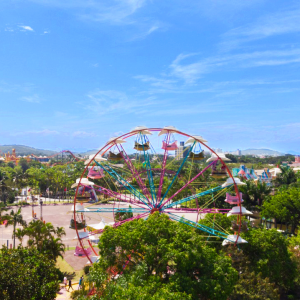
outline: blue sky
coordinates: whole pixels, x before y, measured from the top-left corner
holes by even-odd
[[[229,0],[173,1],[121,0],[100,1],[92,0],[1,0],[0,5],[0,144],[20,144],[56,150],[65,149],[80,151],[97,148],[111,137],[128,131],[138,125],[157,127],[172,125],[188,133],[201,135],[208,140],[210,146],[230,150],[252,148],[268,148],[286,152],[290,150],[299,151],[300,133],[300,6],[299,1],[257,0]]]

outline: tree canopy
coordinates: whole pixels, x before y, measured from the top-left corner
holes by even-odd
[[[115,280],[117,287],[111,290],[108,286],[103,290],[104,299],[117,299],[117,295],[125,297],[131,294],[133,298],[135,288],[139,290],[144,287],[147,297],[140,299],[161,299],[159,295],[165,295],[167,299],[203,299],[225,299],[230,294],[237,279],[237,272],[231,265],[230,257],[217,254],[216,250],[206,246],[202,238],[187,226],[170,220],[167,216],[156,213],[149,217],[147,221],[141,219],[126,223],[117,228],[106,228],[100,239],[99,246],[100,261],[96,265],[97,275],[91,271],[94,276],[98,276],[99,286],[103,285],[108,275],[107,270],[112,270],[123,275]],[[133,278],[143,278],[137,281]]]
[[[290,187],[286,189],[282,189],[275,194],[264,202],[262,208],[261,215],[266,218],[275,218],[277,222],[286,223],[287,225],[291,225],[291,232],[295,234],[296,227],[300,225],[300,189],[296,187]]]
[[[35,249],[27,249],[19,248],[10,250],[4,247],[0,252],[0,297],[4,300],[22,300],[26,299],[39,300],[53,300],[56,296],[56,294],[59,289],[59,272],[55,266],[55,262]]]
[[[62,242],[61,237],[65,235],[65,231],[63,227],[59,227],[55,228],[51,223],[45,223],[40,220],[33,220],[26,226],[22,229],[18,229],[16,233],[16,237],[22,242],[24,236],[28,236],[27,246],[30,247],[35,248],[42,253],[55,260],[58,256],[62,256],[65,250],[65,246]]]

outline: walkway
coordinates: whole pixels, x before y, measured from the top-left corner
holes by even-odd
[[[67,286],[67,291],[64,286],[60,289],[60,290],[57,295],[56,300],[68,300],[72,299],[70,297],[71,292],[67,292],[68,288]],[[72,285],[75,291],[76,290],[78,289],[78,283],[76,283]]]

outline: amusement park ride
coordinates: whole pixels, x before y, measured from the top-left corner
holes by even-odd
[[[90,263],[96,262],[99,257],[97,252],[93,245],[99,241],[99,235],[103,232],[105,225],[103,216],[113,216],[117,213],[128,214],[129,218],[111,223],[112,227],[117,227],[126,222],[141,218],[145,219],[151,214],[157,212],[168,215],[170,219],[187,225],[200,230],[208,234],[210,238],[218,238],[222,240],[222,245],[246,243],[248,242],[240,237],[240,233],[248,230],[246,223],[242,221],[242,216],[252,214],[242,206],[243,198],[237,187],[245,183],[233,177],[225,162],[230,160],[224,155],[216,153],[207,145],[207,141],[200,136],[191,136],[171,126],[160,128],[149,128],[138,126],[129,132],[118,137],[110,139],[95,155],[91,155],[85,163],[86,167],[81,177],[73,186],[76,190],[70,226],[76,231],[78,242],[74,255],[88,258]],[[220,213],[236,217],[232,224],[233,235],[224,231],[215,223],[211,228],[198,223],[198,217],[207,213]],[[184,166],[191,168],[195,164],[205,159],[204,150],[209,151],[211,155],[201,170],[192,178],[185,179],[178,189],[174,189],[178,184]],[[176,171],[167,169],[174,162],[174,153],[178,148],[177,143],[179,139],[185,142],[187,152],[179,163]],[[207,170],[211,170],[211,176],[214,180],[212,185],[204,189],[207,183],[201,188],[201,193],[191,187],[200,179]],[[215,207],[216,198],[221,195],[226,195],[225,202],[231,206],[227,209]],[[96,203],[83,203],[81,196],[86,190],[95,196]],[[160,168],[157,168],[158,160],[151,160],[152,154],[157,156],[156,150],[159,146],[162,150]],[[97,215],[102,221],[98,224],[89,226],[86,221]],[[199,208],[198,201],[201,197],[208,198],[208,195],[215,195]],[[197,204],[197,208],[186,208],[188,203],[192,202]],[[103,200],[109,198],[108,205],[99,205]],[[184,218],[185,215],[194,216],[195,220]],[[132,148],[137,152],[132,156]]]
[[[17,156],[16,151],[15,149],[12,149],[12,153],[8,152],[4,154],[4,158],[0,156],[0,159],[7,163],[12,162],[18,165],[19,162],[21,158],[23,158],[27,160],[27,162],[31,162],[29,161],[34,160],[41,162],[42,163],[49,163],[50,160],[56,157],[57,162],[51,165],[54,165],[62,163],[66,163],[65,161],[67,156],[71,158],[67,159],[67,163],[71,163],[70,162],[82,160],[82,158],[76,157],[71,151],[67,150],[63,150],[50,156],[37,156],[33,154],[28,155],[23,157],[19,156]]]

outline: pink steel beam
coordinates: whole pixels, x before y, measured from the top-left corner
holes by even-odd
[[[104,194],[112,196],[122,201],[132,203],[136,205],[144,208],[145,207],[140,205],[144,205],[146,204],[140,201],[136,200],[135,200],[131,198],[129,199],[130,200],[126,199],[126,194],[125,197],[121,194],[119,193],[108,189],[97,185],[94,185],[102,189]]]
[[[156,205],[160,202],[161,194],[163,183],[164,176],[166,163],[167,159],[168,152],[167,147],[165,149],[163,161],[162,166],[162,170],[161,172],[159,186],[157,194]],[[167,139],[166,143],[168,144],[169,142],[171,133],[169,132],[168,131]]]
[[[144,194],[144,195],[148,201],[149,206],[153,206],[151,202],[151,201],[148,200],[151,198],[151,195],[149,191],[143,182],[134,166],[133,165],[127,154],[121,144],[120,146],[122,150],[121,152],[117,144],[116,145],[117,147],[122,156],[130,171],[136,180],[138,184],[142,190]],[[122,154],[124,153],[125,155]]]
[[[198,209],[192,210],[193,209],[187,210],[182,209],[178,208],[180,209],[176,209],[170,210],[171,209],[166,209],[166,212],[176,213],[224,213],[229,213],[227,212],[231,210],[229,209],[223,209],[211,208],[207,208],[196,210]]]
[[[131,218],[129,218],[125,220],[115,223],[112,227],[114,227],[114,228],[119,226],[125,223],[133,220],[142,218],[146,216],[146,215],[150,213],[151,212],[145,212],[147,213],[140,214]],[[98,234],[103,233],[104,229],[98,229],[100,230],[95,230],[88,234],[88,236],[80,239],[79,237],[79,240],[84,240],[88,239],[89,236],[92,236]]]
[[[189,181],[181,188],[163,203],[162,204],[160,207],[164,207],[163,206],[177,195],[184,189],[189,185],[196,179],[201,175],[216,162],[213,161],[193,178]]]
[[[146,215],[150,213],[150,210],[149,212],[143,213],[141,214],[128,219],[118,222],[113,225],[113,227],[117,227],[125,223],[133,220],[142,218],[146,216]]]

